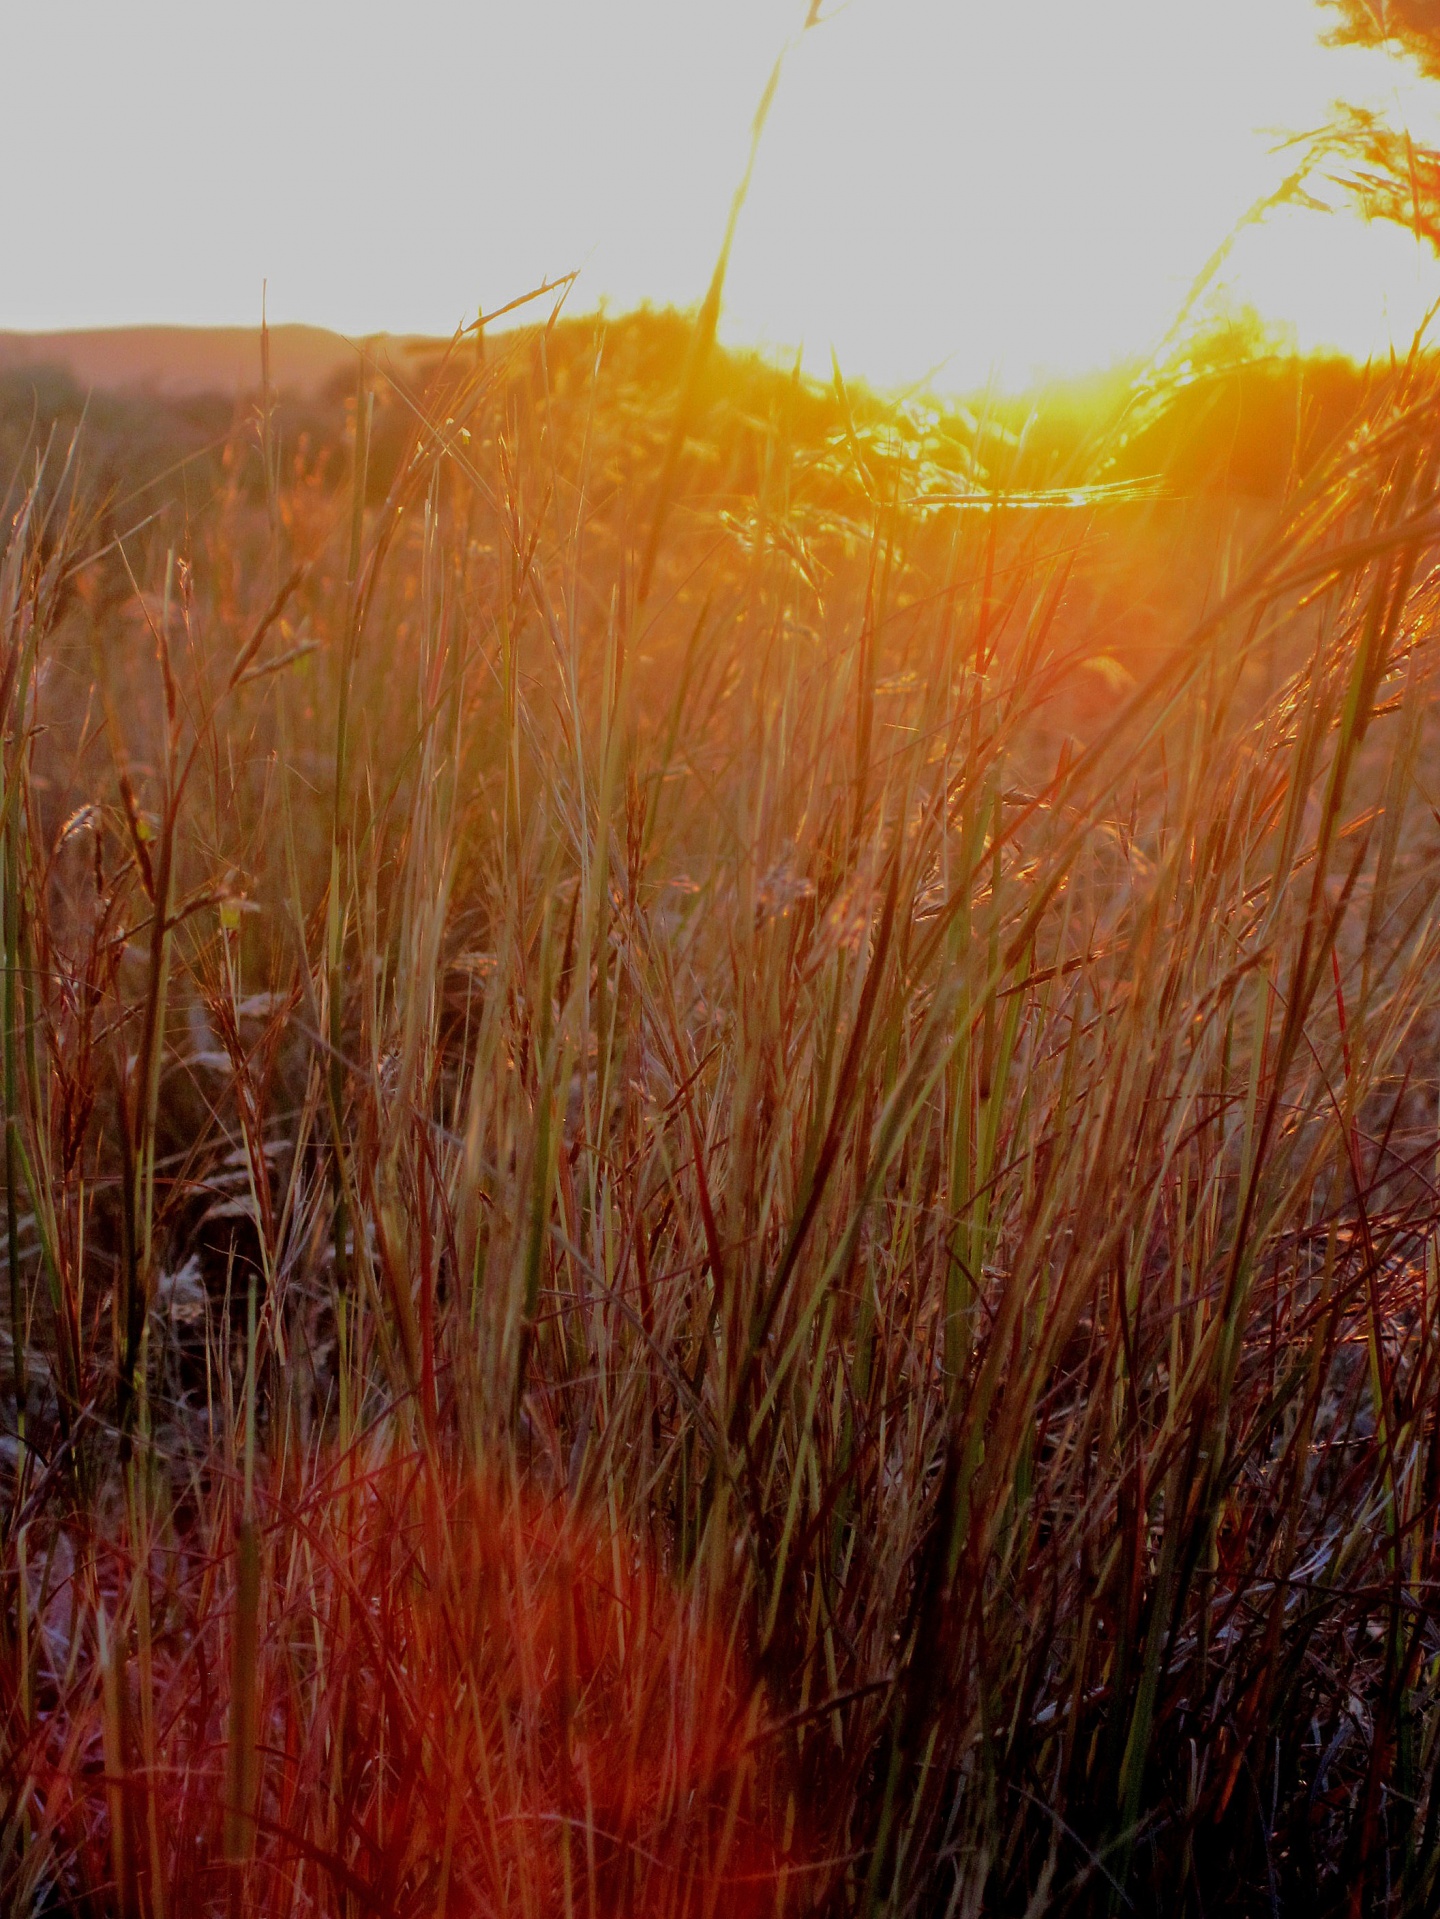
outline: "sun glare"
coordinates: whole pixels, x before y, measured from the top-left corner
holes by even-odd
[[[1297,165],[1287,137],[1323,124],[1336,97],[1379,103],[1417,127],[1435,115],[1423,85],[1401,93],[1401,75],[1384,56],[1325,48],[1318,37],[1325,16],[1307,0],[1219,0],[1202,11],[1153,0],[1006,8],[956,7],[941,0],[909,0],[897,7],[850,6],[795,50],[768,134],[729,287],[732,335],[805,340],[812,358],[838,357],[886,382],[933,376],[946,387],[1078,372],[1144,352],[1165,332],[1217,250],[1228,249],[1209,291],[1212,302],[1250,308],[1303,349],[1336,347],[1359,358],[1407,343],[1440,288],[1433,258],[1400,229],[1371,226],[1347,211],[1277,210],[1246,220]]]

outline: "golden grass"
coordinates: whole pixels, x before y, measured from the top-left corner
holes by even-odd
[[[9,1911],[590,1914],[1431,1911],[1440,1892],[1437,1764],[1436,877],[1432,799],[1437,513],[1432,373],[1399,368],[1330,444],[1309,445],[1278,501],[1124,485],[1123,424],[1042,471],[1000,418],[947,422],[773,377],[694,373],[676,452],[673,360],[647,367],[644,327],[459,341],[417,394],[361,383],[343,489],[292,459],[266,393],[258,494],[237,447],[209,507],[116,543],[83,508],[59,446],[24,469],[0,577],[9,1443],[4,1524],[0,1879]]]

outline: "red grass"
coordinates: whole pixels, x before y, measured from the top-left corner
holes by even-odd
[[[166,1569],[167,1616],[154,1622],[155,1766],[148,1772],[139,1753],[137,1669],[119,1706],[124,1841],[114,1848],[105,1687],[99,1682],[42,1712],[25,1762],[54,1843],[96,1909],[220,1911],[240,1892],[246,1910],[277,1912],[313,1906],[358,1913],[744,1915],[770,1912],[799,1859],[759,1695],[734,1647],[728,1620],[698,1618],[634,1539],[556,1499],[537,1498],[419,1452],[371,1459],[354,1452],[276,1486],[259,1530],[260,1616],[254,1686],[258,1790],[250,1809],[235,1806],[237,1714],[230,1699],[237,1617],[233,1560],[199,1542]],[[134,1584],[134,1556],[102,1548],[77,1578],[94,1578],[110,1620],[123,1619]],[[13,1661],[6,1667],[6,1708],[16,1708]],[[56,1633],[66,1601],[49,1606]]]

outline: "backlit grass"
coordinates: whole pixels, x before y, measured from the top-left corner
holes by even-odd
[[[269,393],[191,495],[124,512],[87,482],[85,437],[29,446],[12,492],[0,585],[6,1298],[0,1875],[8,1911],[433,1914],[1433,1912],[1440,1893],[1437,1336],[1436,389],[1421,363],[1345,393],[1242,493],[1200,408],[1178,440],[1162,382],[1044,446],[1054,417],[936,416],[714,360],[681,392],[675,344],[660,321],[463,340],[412,389],[362,369],[342,461],[297,444]]]

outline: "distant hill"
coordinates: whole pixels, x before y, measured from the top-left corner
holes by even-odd
[[[0,331],[0,374],[49,369],[64,373],[79,389],[181,399],[203,394],[233,396],[258,390],[262,380],[259,328],[225,327],[135,326],[36,333]],[[270,328],[271,381],[278,390],[305,398],[318,398],[336,384],[352,380],[360,342],[322,328],[297,324]],[[366,342],[378,357],[403,362],[442,343],[418,337],[380,335]]]

